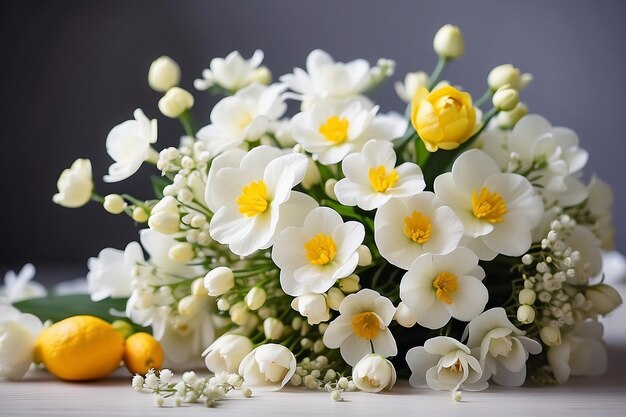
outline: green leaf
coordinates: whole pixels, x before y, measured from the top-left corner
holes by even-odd
[[[14,306],[24,313],[29,313],[38,317],[43,321],[49,320],[56,322],[75,315],[90,315],[98,317],[106,321],[112,322],[121,318],[110,314],[111,308],[124,313],[127,301],[127,298],[108,298],[98,302],[93,302],[88,295],[79,294],[81,295],[69,295],[51,296],[40,298],[26,300],[14,303]]]
[[[159,199],[163,198],[164,196],[163,192],[164,188],[173,183],[166,177],[164,177],[153,175],[152,174],[151,179],[152,186],[156,197]]]

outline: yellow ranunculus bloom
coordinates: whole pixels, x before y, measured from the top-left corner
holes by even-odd
[[[422,87],[415,94],[412,101],[411,123],[423,141],[427,150],[433,152],[442,149],[450,150],[456,148],[470,138],[476,130],[476,113],[470,94],[458,90],[451,86],[447,85],[429,92],[426,88]]]

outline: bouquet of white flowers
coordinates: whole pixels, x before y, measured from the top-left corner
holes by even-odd
[[[172,367],[193,367],[201,358],[215,377],[207,381],[188,372],[178,384],[170,383],[171,372],[154,370],[134,378],[133,385],[165,396],[174,395],[178,402],[201,399],[210,404],[233,388],[278,390],[287,384],[329,389],[337,400],[345,390],[381,391],[393,388],[397,373],[408,378],[411,386],[453,391],[486,389],[489,382],[516,387],[528,380],[541,384],[566,382],[571,375],[597,375],[607,367],[599,315],[605,315],[622,303],[618,293],[602,281],[601,249],[612,245],[611,188],[595,177],[586,185],[580,178],[588,157],[573,130],[553,126],[540,115],[530,115],[518,96],[533,77],[508,64],[495,67],[487,77],[488,89],[478,100],[441,78],[446,66],[464,52],[460,29],[447,24],[436,33],[433,47],[440,59],[432,74],[413,72],[394,85],[399,96],[408,103],[405,115],[384,112],[366,95],[394,73],[394,61],[381,58],[374,67],[362,58],[342,64],[320,49],[309,53],[305,69],[297,68],[274,83],[259,50],[247,61],[237,52],[212,60],[194,87],[223,97],[210,111],[210,122],[202,127],[192,116],[193,96],[179,86],[180,66],[165,56],[152,62],[148,78],[151,88],[164,94],[157,105],[164,116],[179,119],[185,132],[178,146],[156,151],[157,123],[138,108],[130,119],[113,128],[106,139],[106,150],[114,161],[103,181],[116,183],[133,175],[145,161],[160,173],[151,179],[156,198],[144,201],[127,194],[100,196],[94,192],[90,161],[81,158],[61,174],[54,202],[66,207],[80,207],[93,199],[113,214],[127,214],[142,227],[140,239],[121,250],[107,248],[89,262],[88,285],[92,301],[123,299],[126,318],[135,325],[150,328]],[[286,100],[296,100],[300,112],[288,118]]]

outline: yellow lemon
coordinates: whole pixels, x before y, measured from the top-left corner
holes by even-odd
[[[96,317],[84,315],[71,317],[54,324],[42,332],[36,342],[35,355],[51,373],[61,379],[74,381],[98,379],[108,375],[119,367],[124,349],[124,341],[122,336],[107,322]]]
[[[151,335],[144,332],[140,332],[132,335],[126,339],[126,343],[123,355],[123,359],[126,366],[129,371],[134,374],[144,374],[153,368],[157,370],[161,368],[164,358],[164,352],[159,342]]]

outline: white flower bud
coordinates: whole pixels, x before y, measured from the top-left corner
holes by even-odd
[[[536,293],[531,289],[525,289],[527,288],[520,290],[519,296],[519,300],[520,304],[526,304],[531,305],[535,302],[536,298]]]
[[[291,304],[291,307],[295,310],[299,311],[302,316],[307,317],[309,324],[317,324],[323,321],[326,321],[330,318],[329,313],[329,308],[325,297],[321,294],[310,293],[308,294],[304,294],[294,299]]]
[[[184,297],[179,301],[178,306],[178,311],[181,316],[185,317],[189,317],[194,316],[200,311],[201,307],[201,300],[197,297],[193,295],[189,295]]]
[[[167,93],[159,100],[158,105],[160,111],[166,116],[172,118],[177,118],[184,112],[192,107],[194,103],[194,97],[187,91],[178,87],[173,87],[167,91]]]
[[[310,158],[308,158],[308,163],[306,172],[301,184],[302,184],[303,188],[307,189],[307,190],[316,185],[321,181],[321,174],[315,162]]]
[[[194,371],[187,371],[189,372],[184,372],[182,379],[187,385],[194,385],[198,378]]]
[[[254,311],[259,309],[265,303],[266,299],[266,291],[259,287],[253,287],[246,295],[244,299],[249,309]]]
[[[346,294],[357,292],[360,288],[359,283],[360,279],[357,275],[353,274],[349,276],[338,281],[340,289]]]
[[[271,82],[272,78],[272,76],[271,72],[268,68],[264,66],[260,66],[253,71],[251,76],[252,80],[257,82],[261,84],[267,85]]]
[[[460,29],[456,26],[450,24],[446,24],[439,29],[435,35],[433,42],[433,47],[437,55],[443,57],[450,59],[455,59],[461,57],[464,51],[464,41]]]
[[[178,203],[174,197],[170,196],[165,196],[155,204],[155,205],[151,210],[151,214],[162,212],[169,212],[174,213],[178,215],[179,213]]]
[[[500,110],[504,111],[508,111],[513,110],[519,101],[519,95],[518,91],[512,88],[504,87],[497,90],[494,94],[492,98],[492,102],[495,107]]]
[[[140,391],[143,389],[144,379],[141,375],[137,374],[135,374],[132,379],[132,386],[135,390]]]
[[[533,260],[533,259],[532,255],[528,254],[525,254],[521,259],[523,264],[526,265],[528,265],[532,264]]]
[[[232,321],[236,324],[240,326],[244,326],[248,321],[250,317],[250,313],[247,306],[244,302],[239,302],[230,307],[229,312]]]
[[[414,310],[413,310],[404,303],[400,302],[395,312],[394,318],[400,325],[404,327],[409,328],[415,325],[417,321],[417,316]]]
[[[357,252],[359,256],[358,265],[359,266],[369,266],[372,262],[372,255],[370,249],[365,245],[361,245],[357,248]]]
[[[144,223],[148,220],[149,216],[149,213],[142,207],[136,207],[133,209],[132,216],[133,220],[138,223]]]
[[[559,328],[551,326],[545,326],[540,331],[540,337],[543,342],[548,346],[552,347],[553,346],[559,346],[562,342],[561,338],[561,334]]]
[[[225,299],[221,298],[219,299],[218,299],[216,304],[219,311],[225,311],[229,310],[230,306],[230,303]]]
[[[242,395],[244,398],[248,398],[252,397],[252,390],[248,387],[246,387],[242,389]]]
[[[352,373],[354,382],[357,388],[366,392],[379,392],[383,390],[390,390],[396,382],[396,372],[391,362],[380,355],[376,354],[368,354],[359,361],[354,367]]]
[[[599,314],[605,316],[619,306],[623,302],[619,293],[612,287],[606,284],[599,284],[589,288],[585,293],[586,298],[591,301],[593,310]]]
[[[93,188],[92,167],[89,159],[76,159],[69,169],[65,169],[61,174],[57,182],[58,193],[53,196],[53,202],[67,208],[78,208],[88,203],[91,199]]]
[[[264,333],[266,338],[272,340],[278,340],[282,335],[285,329],[284,324],[279,320],[273,317],[268,317],[270,318],[265,319],[263,323],[263,327]]]
[[[517,314],[517,318],[520,323],[527,324],[532,323],[535,319],[536,313],[533,307],[527,304],[523,304],[518,307]]]
[[[194,259],[195,255],[195,252],[192,245],[186,242],[179,242],[170,248],[168,252],[168,256],[172,261],[180,263],[187,263]]]
[[[315,353],[319,353],[323,351],[325,348],[325,346],[322,340],[323,339],[319,339],[313,343],[313,350]],[[320,372],[318,371],[317,371],[318,373]]]
[[[171,234],[175,233],[179,231],[180,222],[179,215],[174,213],[168,212],[160,212],[150,215],[148,220],[148,224],[149,228],[157,232],[164,234]]]
[[[191,289],[191,294],[197,297],[207,297],[208,295],[206,288],[204,286],[204,278],[197,278],[192,282]]]
[[[337,183],[337,180],[333,178],[329,178],[324,185],[324,190],[328,197],[334,200],[337,200],[337,196],[336,196],[334,188]]]
[[[328,290],[327,297],[327,303],[330,308],[336,311],[338,311],[341,303],[345,297],[344,293],[338,288],[333,287]]]
[[[487,82],[492,91],[495,91],[504,86],[507,85],[519,91],[526,87],[526,86],[532,79],[532,75],[527,73],[521,74],[519,69],[510,64],[503,64],[492,69],[488,76]]]
[[[234,276],[233,272],[230,268],[221,266],[209,271],[204,278],[204,285],[210,296],[218,296],[222,295],[231,289],[234,285]]]
[[[170,369],[161,369],[159,372],[159,377],[160,381],[165,383],[169,383],[174,374],[173,373]]]
[[[117,194],[110,194],[104,197],[103,207],[106,211],[112,214],[119,214],[123,212],[127,208],[127,204],[121,196]]]
[[[167,56],[162,56],[151,63],[148,75],[148,83],[153,90],[160,92],[164,92],[177,85],[180,80],[180,67],[174,60]]]

